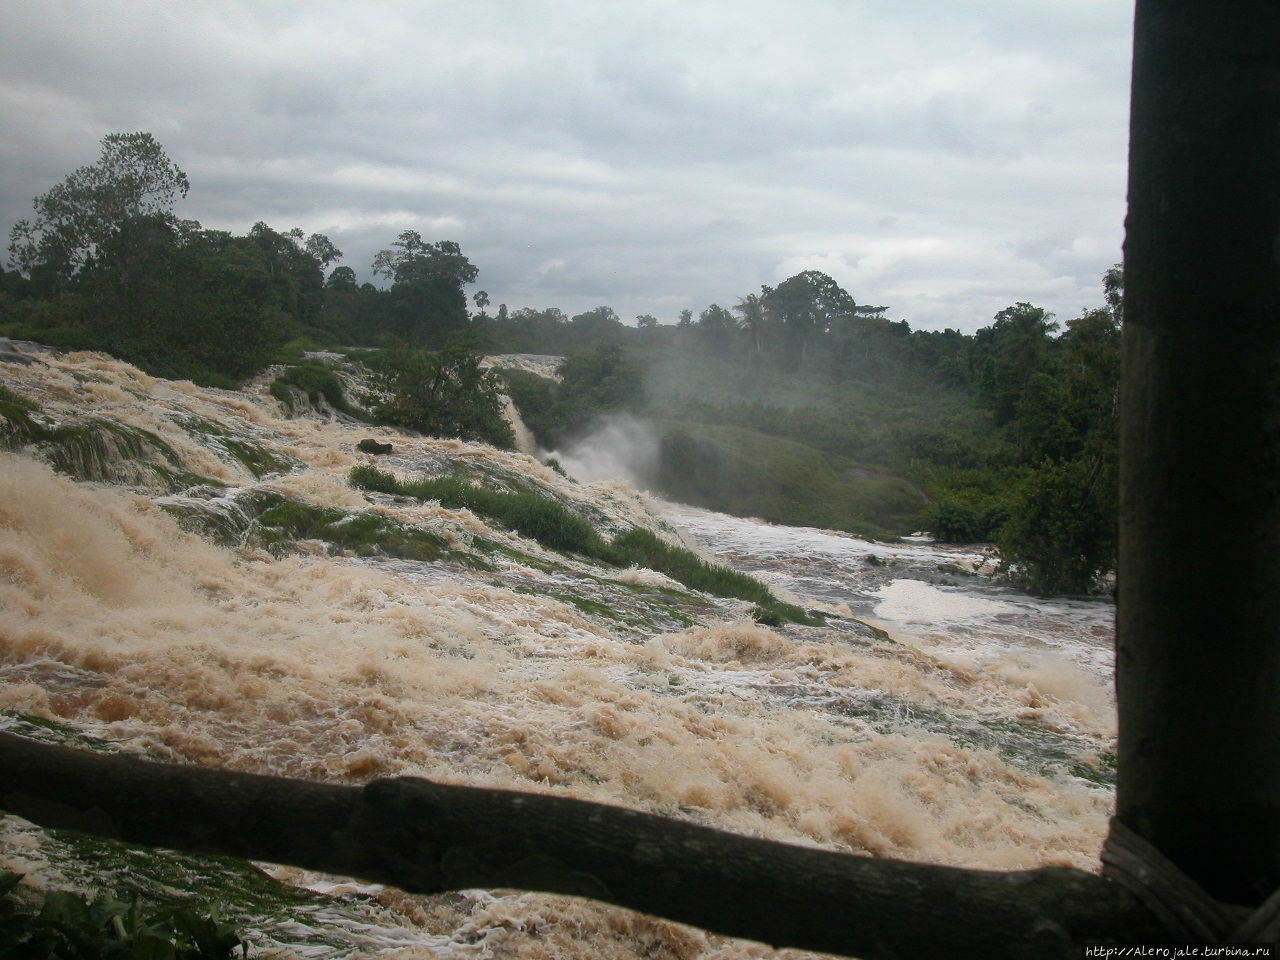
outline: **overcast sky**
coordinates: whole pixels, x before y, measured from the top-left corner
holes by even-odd
[[[106,133],[150,130],[192,181],[179,215],[242,233],[255,221],[329,235],[364,280],[374,253],[407,229],[461,244],[495,305],[558,307],[571,314],[606,303],[629,322],[644,312],[673,323],[681,309],[723,305],[808,268],[827,272],[861,303],[881,304],[916,328],[975,330],[1016,300],[1044,305],[1064,320],[1101,303],[1100,275],[1121,256],[1132,9],[1122,0],[869,0],[558,2],[65,2],[0,0],[0,222],[5,230],[30,211],[30,199],[96,156]]]

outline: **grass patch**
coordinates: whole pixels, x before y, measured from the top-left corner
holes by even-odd
[[[824,622],[820,614],[777,600],[765,585],[751,576],[708,562],[689,549],[668,543],[648,530],[634,528],[615,537],[611,545],[613,562],[618,565],[638,565],[661,572],[687,587],[717,596],[744,600],[755,604],[752,615],[759,623],[776,626],[788,621],[816,626]]]
[[[319,539],[337,549],[349,550],[362,557],[381,555],[405,560],[436,561],[448,552],[446,542],[438,535],[402,524],[375,513],[348,513],[334,508],[314,506],[282,498],[257,516],[248,536],[270,550],[277,550],[300,539]]]
[[[817,624],[824,622],[820,615],[776,599],[764,585],[750,576],[707,562],[689,549],[672,545],[646,530],[633,528],[607,541],[587,522],[554,499],[531,492],[508,492],[479,487],[452,476],[400,482],[391,474],[367,465],[352,468],[349,482],[359,489],[436,501],[448,509],[466,509],[506,527],[554,551],[581,555],[616,567],[642,566],[662,573],[689,588],[717,596],[745,600],[755,604],[753,614],[759,622],[775,624],[786,622]]]
[[[30,896],[15,895],[22,878],[18,873],[0,872],[0,955],[55,960],[77,958],[122,957],[182,960],[222,960],[245,955],[246,946],[232,925],[221,922],[217,918],[183,906],[144,911],[138,899],[129,902],[104,896],[90,900],[70,891],[46,891],[37,907]]]
[[[610,556],[609,546],[590,524],[555,500],[530,492],[505,492],[475,485],[451,476],[404,482],[371,466],[357,466],[351,471],[350,482],[355,487],[383,493],[408,496],[422,501],[435,500],[448,509],[467,509],[485,518],[495,520],[523,536],[558,552],[584,555],[593,559],[608,561]]]

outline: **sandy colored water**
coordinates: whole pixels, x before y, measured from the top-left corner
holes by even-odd
[[[517,476],[573,505],[608,533],[636,523],[663,531],[683,518],[618,483],[578,484],[524,456],[457,441],[405,438],[380,428],[287,417],[263,391],[240,394],[160,381],[98,355],[76,354],[28,367],[0,366],[7,386],[37,402],[52,423],[90,415],[146,429],[168,442],[193,472],[238,489],[269,488],[303,502],[379,512],[439,534],[463,551],[481,539],[510,548],[495,570],[332,555],[317,543],[282,558],[248,547],[218,546],[180,528],[157,490],[78,482],[56,473],[27,450],[0,454],[0,711],[69,725],[126,749],[178,761],[345,783],[408,773],[448,782],[531,790],[614,803],[780,840],[940,863],[1001,868],[1061,864],[1093,869],[1112,803],[1109,788],[952,733],[950,726],[1015,724],[1038,735],[1066,737],[1084,763],[1098,763],[1111,744],[1114,720],[1095,656],[1060,630],[1056,660],[1034,636],[1020,660],[1015,616],[1000,628],[996,652],[977,655],[984,624],[1018,611],[1018,602],[904,578],[847,587],[850,600],[903,643],[876,640],[851,618],[834,618],[827,627],[771,629],[747,620],[745,605],[708,599],[655,628],[654,591],[675,585],[653,571],[615,571],[559,556],[468,513],[362,494],[345,482],[361,437],[389,439],[397,452],[379,465],[405,475],[463,468],[489,476]],[[316,956],[475,957],[765,957],[773,952],[584,901],[530,894],[479,891],[423,899],[376,888],[382,940],[353,929],[346,948],[289,949]],[[256,441],[295,464],[289,471],[256,478],[214,441],[183,426],[194,416]],[[0,833],[0,863],[41,874],[38,844],[12,827]],[[771,527],[758,541],[784,567],[787,539],[802,552],[807,532]],[[738,526],[711,517],[685,534],[716,553],[715,530]],[[279,868],[289,882],[323,886],[324,879]],[[57,870],[48,863],[42,883],[58,885]],[[779,587],[803,593],[802,575]]]

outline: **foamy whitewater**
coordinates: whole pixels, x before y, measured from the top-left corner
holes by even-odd
[[[340,783],[406,774],[614,803],[777,840],[883,856],[1004,869],[1060,864],[1094,870],[1112,803],[1114,712],[1110,692],[1111,607],[1103,602],[1044,602],[1010,592],[983,574],[983,554],[925,543],[875,544],[827,531],[774,526],[652,500],[620,482],[577,483],[521,454],[308,415],[292,419],[266,391],[269,375],[237,393],[160,380],[97,354],[41,355],[32,365],[0,364],[5,386],[40,406],[32,418],[49,426],[103,421],[146,432],[173,453],[158,470],[125,463],[80,481],[52,470],[35,447],[0,454],[0,726],[34,736],[171,760]],[[296,903],[228,900],[225,910],[253,940],[259,957],[802,958],[570,897],[474,890],[427,898],[277,866],[263,868],[299,891]],[[404,478],[458,471],[476,482],[523,486],[559,499],[607,534],[642,525],[765,580],[779,595],[828,612],[827,626],[768,628],[752,622],[748,605],[693,593],[652,570],[617,570],[554,553],[467,512],[361,492],[346,482],[351,466],[371,462]],[[274,553],[244,544],[219,545],[190,531],[194,513],[235,520],[252,494],[381,516],[439,537],[451,551],[434,563],[359,556],[313,540]],[[151,868],[98,866],[72,842],[8,816],[0,820],[0,863],[37,887],[109,890]],[[392,456],[373,458],[355,451],[364,436],[393,443]],[[216,871],[198,862],[182,867],[198,895]],[[259,477],[245,465],[245,444],[274,458]]]

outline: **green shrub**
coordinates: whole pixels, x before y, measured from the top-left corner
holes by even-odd
[[[1092,589],[1102,574],[1115,568],[1117,540],[1115,507],[1107,501],[1107,491],[1085,461],[1042,462],[1021,482],[1013,498],[1010,520],[1004,525],[998,543],[1008,574],[1028,590],[1045,594],[1084,594]]]
[[[920,522],[937,540],[950,543],[974,543],[994,541],[1009,518],[1009,512],[1002,504],[990,502],[980,503],[971,503],[948,499],[932,505],[922,513]]]
[[[382,398],[373,410],[378,422],[415,430],[426,435],[452,437],[490,443],[505,450],[515,448],[515,436],[505,417],[498,376],[481,369],[479,355],[470,349],[469,341],[455,336],[438,353],[419,348],[401,347],[385,351],[370,361],[375,373],[375,386]]]

